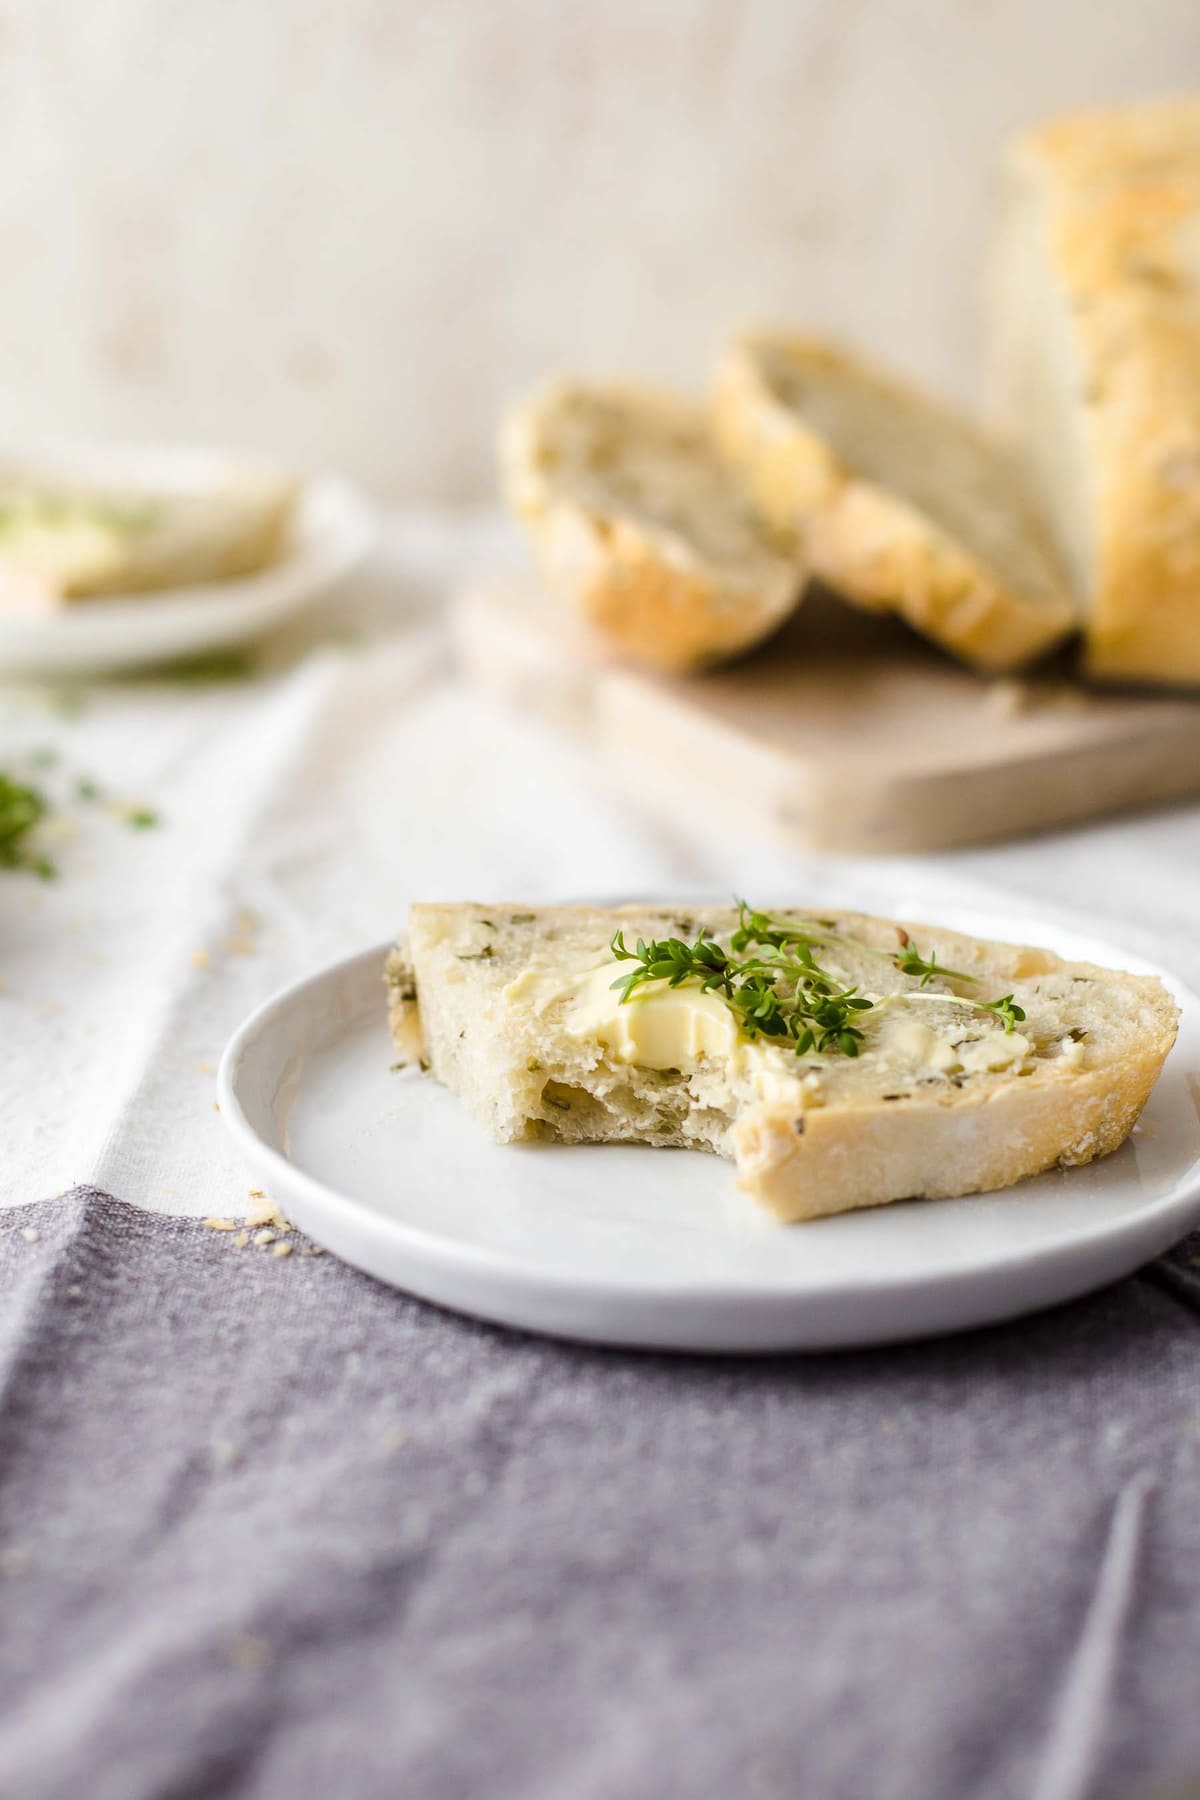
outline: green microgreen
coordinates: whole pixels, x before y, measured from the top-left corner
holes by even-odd
[[[663,981],[671,988],[690,982],[705,992],[717,993],[734,1014],[744,1035],[783,1044],[799,1055],[837,1051],[855,1058],[864,1034],[853,1022],[856,1014],[869,1010],[874,1003],[855,989],[844,987],[818,963],[813,953],[813,934],[803,925],[773,919],[739,902],[739,922],[727,952],[705,928],[690,945],[677,936],[648,942],[640,938],[631,950],[620,930],[614,933],[609,946],[616,961],[634,961],[638,966],[611,984],[624,1005],[647,983]]]
[[[0,773],[0,867],[26,870],[48,880],[55,874],[54,864],[33,850],[31,841],[36,828],[48,811],[46,798],[36,789]]]
[[[918,978],[923,988],[935,977],[974,982],[976,978],[968,973],[947,968],[939,964],[935,952],[931,952],[928,959],[923,958],[910,941],[893,959],[896,967],[901,973]]]
[[[911,942],[899,953],[880,951],[838,935],[833,922],[776,918],[737,899],[738,922],[728,939],[727,950],[706,927],[690,943],[678,936],[638,941],[631,949],[621,929],[613,934],[609,946],[615,961],[637,965],[610,984],[624,1005],[649,984],[661,982],[674,989],[686,983],[719,996],[735,1015],[743,1034],[789,1047],[798,1055],[835,1052],[855,1058],[865,1035],[855,1020],[877,1002],[841,980],[819,961],[819,952],[836,945],[884,957],[923,988],[935,978],[975,982],[978,977],[940,965],[933,951],[926,959]],[[946,994],[948,1002],[993,1014],[1008,1033],[1027,1016],[1011,994],[987,1002]]]
[[[978,1009],[989,1011],[999,1019],[1006,1033],[1011,1033],[1016,1023],[1026,1021],[1026,1012],[1020,1005],[1015,1003],[1012,993],[990,1002],[972,1002]]]

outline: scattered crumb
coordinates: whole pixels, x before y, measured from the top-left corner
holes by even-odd
[[[37,1228],[30,1226],[24,1226],[21,1231],[21,1236],[26,1243],[33,1244],[37,1243],[40,1238],[40,1233]]]
[[[249,1226],[271,1225],[282,1231],[289,1231],[293,1228],[275,1202],[263,1199],[247,1212],[245,1222]]]
[[[407,1430],[398,1428],[389,1431],[385,1436],[385,1444],[391,1448],[400,1448],[408,1443],[410,1434]]]
[[[210,963],[211,959],[211,952],[206,949],[198,949],[191,953],[188,960],[194,967],[203,967]]]
[[[1080,712],[1093,710],[1093,698],[1081,688],[1063,682],[1054,688],[1047,696],[1049,702],[1059,711]]]
[[[211,1216],[204,1219],[203,1223],[210,1229],[218,1231],[232,1231],[236,1229],[235,1221],[228,1218]]]
[[[73,1299],[78,1299],[82,1297],[83,1289],[81,1284],[70,1284],[66,1290],[68,1298]]]
[[[212,1455],[214,1463],[221,1467],[228,1468],[234,1466],[239,1456],[238,1447],[233,1443],[227,1440],[218,1440],[212,1444]]]
[[[268,1228],[264,1228],[255,1232],[253,1236],[253,1241],[256,1245],[265,1246],[270,1244],[275,1241],[277,1234]]]
[[[283,1257],[290,1256],[293,1252],[293,1246],[291,1242],[286,1240],[281,1240],[274,1243],[272,1247],[271,1254],[276,1257]]]
[[[242,1230],[236,1234],[232,1241],[235,1247],[242,1249],[246,1248],[250,1241],[250,1233],[246,1230]]]
[[[228,954],[245,955],[253,954],[257,948],[256,938],[261,926],[261,922],[257,915],[249,909],[243,908],[236,914],[230,936],[226,939],[224,947]]]
[[[215,1065],[210,1062],[203,1059],[198,1059],[195,1064],[197,1071],[208,1076],[216,1073]]]
[[[987,711],[995,717],[1008,719],[1020,716],[1028,712],[1034,703],[1034,692],[1027,683],[1014,680],[994,681],[989,685],[984,702]]]
[[[229,1663],[238,1671],[249,1674],[260,1673],[267,1667],[271,1659],[270,1647],[263,1639],[247,1634],[242,1634],[232,1640],[228,1647],[227,1655]]]
[[[1048,685],[1008,679],[994,681],[989,684],[984,702],[986,710],[996,718],[1010,719],[1036,712],[1077,712],[1091,709],[1091,700],[1083,690],[1066,682]]]
[[[316,1245],[305,1245],[302,1251],[303,1256],[315,1257],[324,1254],[323,1247]]]
[[[255,1187],[248,1190],[248,1197],[252,1199],[259,1200],[265,1199],[265,1192],[260,1188]]]
[[[220,1110],[219,1102],[214,1100],[212,1104],[213,1104],[213,1109],[219,1112]]]

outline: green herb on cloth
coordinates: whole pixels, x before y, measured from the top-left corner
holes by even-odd
[[[53,863],[34,849],[33,842],[37,828],[49,809],[44,795],[34,788],[0,773],[0,868],[29,871],[43,879],[51,879],[56,872]]]

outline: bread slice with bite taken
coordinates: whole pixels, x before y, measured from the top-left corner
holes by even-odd
[[[542,1138],[565,1143],[625,1142],[709,1150],[735,1160],[740,1187],[783,1221],[797,1221],[912,1197],[939,1197],[1002,1188],[1053,1166],[1083,1163],[1117,1149],[1132,1129],[1174,1040],[1178,1010],[1158,980],[1062,960],[1046,950],[983,941],[955,932],[839,911],[758,915],[736,907],[519,908],[509,905],[414,905],[407,944],[394,950],[387,971],[391,1030],[401,1061],[423,1060],[498,1143]],[[775,1011],[763,985],[747,988],[742,970],[751,957],[765,963]],[[702,984],[724,964],[729,983]],[[627,998],[613,985],[634,976]]]
[[[527,529],[546,582],[599,641],[633,660],[668,671],[693,668],[734,656],[770,634],[797,605],[805,577],[799,559],[760,518],[713,452],[703,408],[669,393],[638,387],[564,380],[547,384],[513,410],[501,434],[501,464],[504,492]]]
[[[892,612],[958,658],[987,673],[1005,672],[1027,664],[1066,637],[1076,624],[1076,607],[1015,460],[973,424],[844,348],[819,339],[774,332],[751,332],[731,344],[718,370],[713,402],[714,434],[730,466],[744,479],[767,523],[803,544],[812,572],[848,601],[869,611]]]

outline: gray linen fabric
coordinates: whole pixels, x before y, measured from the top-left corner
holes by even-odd
[[[320,1800],[635,1800],[639,1797],[813,1796],[818,1800],[1057,1800],[1137,1790],[1200,1764],[1200,1329],[1186,1260],[1032,1321],[923,1346],[832,1357],[754,1362],[609,1353],[501,1333],[395,1294],[331,1259],[234,1249],[228,1236],[81,1192],[0,1218],[0,1794],[9,1800],[137,1800],[227,1794]]]

